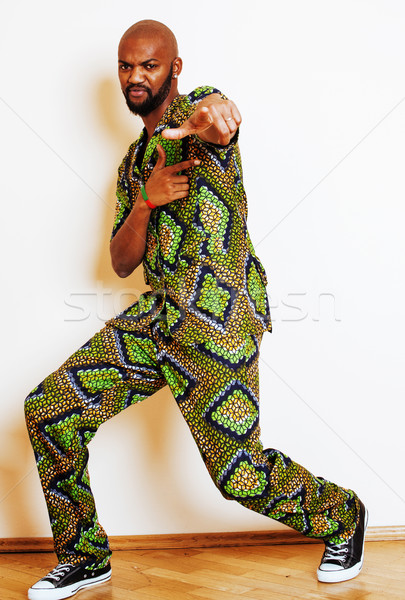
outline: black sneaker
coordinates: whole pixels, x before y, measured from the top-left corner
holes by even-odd
[[[43,578],[33,585],[28,591],[28,596],[29,600],[61,600],[72,596],[81,589],[87,587],[103,583],[109,580],[111,576],[111,567],[109,563],[101,569],[91,570],[87,569],[80,565],[64,564],[60,564]]]
[[[354,535],[348,541],[341,544],[334,544],[325,542],[326,547],[319,567],[317,571],[317,576],[319,581],[329,583],[342,582],[356,577],[360,572],[363,566],[364,550],[364,542],[368,519],[368,511],[360,500],[360,517]]]

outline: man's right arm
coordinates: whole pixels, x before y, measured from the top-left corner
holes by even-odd
[[[110,244],[110,250],[113,269],[119,277],[128,277],[142,261],[146,247],[147,231],[151,210],[144,201],[140,192],[132,209],[125,221],[115,235]],[[157,144],[158,160],[145,186],[145,190],[151,203],[157,207],[167,204],[175,200],[187,197],[189,192],[188,178],[184,175],[178,175],[179,172],[200,164],[200,160],[188,160],[166,167],[166,154],[161,146]]]
[[[140,193],[139,193],[135,203],[129,215],[112,240],[110,244],[110,250],[112,265],[115,272],[119,277],[124,278],[130,275],[141,262],[145,253],[146,243],[147,231],[151,210],[144,201]]]

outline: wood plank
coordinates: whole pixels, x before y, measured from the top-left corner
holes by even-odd
[[[285,529],[274,531],[222,532],[213,533],[173,534],[128,536],[110,536],[110,545],[113,550],[167,549],[182,548],[204,548],[248,546],[318,544],[323,542],[319,540],[308,538],[292,530]],[[53,552],[53,538],[41,537],[32,537],[30,538],[0,538],[0,553],[23,552]],[[405,525],[396,527],[371,527],[367,529],[366,541],[405,541]]]
[[[238,600],[256,600],[246,593],[235,596],[235,594],[233,593],[226,592],[204,588],[197,588],[191,592],[193,600],[197,600],[197,598],[204,598],[210,600],[235,600],[235,598]],[[278,596],[278,600],[280,600],[280,596]]]
[[[365,566],[358,578],[338,584],[322,584],[317,581],[316,576],[320,547],[315,545],[255,546],[198,549],[198,551],[189,549],[124,551],[114,553],[112,560],[113,574],[111,582],[80,592],[78,598],[90,600],[293,600],[405,600],[405,542],[367,542]],[[0,554],[0,600],[26,600],[28,587],[52,568],[56,562],[55,556],[47,553]]]
[[[175,589],[171,589],[164,585],[155,585],[143,588],[137,590],[137,598],[159,598],[167,600],[179,600],[179,598],[187,600],[195,600],[195,596],[191,595],[191,591],[193,588],[188,587],[187,590],[181,589],[181,586],[179,586]]]
[[[240,577],[230,576],[217,571],[213,571],[197,570],[186,575],[163,568],[156,567],[147,570],[146,573],[150,575],[168,579],[173,578],[180,582],[191,583],[197,586],[204,586],[212,589],[231,592],[234,594],[240,594],[244,592],[248,592],[250,588],[235,582],[240,581]]]

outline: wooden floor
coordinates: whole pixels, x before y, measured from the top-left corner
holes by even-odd
[[[219,600],[282,600],[292,599],[397,600],[405,600],[405,542],[367,542],[365,563],[362,573],[354,580],[338,584],[322,584],[317,582],[315,572],[323,549],[322,545],[314,544],[168,550],[115,551],[112,559],[113,573],[112,580],[91,590],[82,590],[74,597],[80,600],[165,600],[196,600],[200,599]],[[27,588],[34,582],[55,566],[54,554],[49,553],[15,554],[0,554],[0,600],[16,600],[27,598]]]

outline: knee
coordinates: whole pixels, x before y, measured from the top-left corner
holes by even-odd
[[[241,502],[263,498],[267,496],[270,483],[270,470],[266,464],[260,465],[254,464],[251,457],[244,452],[242,452],[238,460],[235,461],[233,465],[222,474],[216,482],[217,486],[224,498]]]

